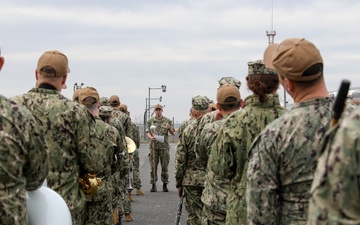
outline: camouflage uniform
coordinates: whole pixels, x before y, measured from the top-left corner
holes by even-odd
[[[203,207],[201,224],[207,225],[208,224],[217,224],[225,222],[225,200],[227,196],[227,191],[229,188],[229,181],[226,182],[223,177],[216,177],[214,173],[208,169],[207,169],[205,173],[204,189],[201,198],[202,203],[203,201]],[[221,127],[223,121],[228,115],[222,120],[215,121],[206,125],[201,132],[199,136],[197,149],[204,149],[206,150],[201,152],[204,154],[197,152],[197,157],[204,167],[212,164],[218,160],[213,158],[210,154],[212,146],[216,138]]]
[[[172,121],[166,117],[162,116],[160,119],[155,117],[148,120],[147,125],[146,132],[150,132],[154,135],[159,135],[164,136],[164,143],[157,141],[151,141],[149,148],[150,148],[149,159],[151,168],[150,175],[151,178],[150,183],[153,184],[158,180],[157,173],[157,168],[160,160],[162,170],[161,175],[161,179],[164,184],[167,184],[169,181],[168,168],[170,157],[169,151],[170,147],[168,141],[168,134],[169,130],[166,126],[166,124],[170,124],[170,127],[172,127]],[[149,127],[153,125],[156,127],[154,131],[151,131]]]
[[[113,118],[117,118],[121,123],[123,127],[123,129],[125,133],[125,135],[131,138],[133,134],[131,123],[131,119],[130,118],[127,114],[122,112],[118,109],[113,109],[111,117]]]
[[[136,124],[132,122],[132,128],[133,134],[132,138],[136,145],[136,150],[133,154],[133,167],[134,165],[133,173],[133,177],[134,187],[138,189],[142,187],[140,177],[140,173],[139,169],[140,165],[139,150],[138,150],[140,146],[140,133],[139,129],[136,125]]]
[[[48,155],[43,134],[39,126],[30,112],[25,108],[20,106],[0,95],[0,107],[1,111],[0,120],[1,127],[0,128],[0,194],[0,224],[24,225],[28,223],[26,204],[26,191],[32,191],[38,189],[42,184],[48,174]]]
[[[201,197],[204,185],[204,181],[205,169],[196,157],[195,149],[196,137],[199,134],[198,125],[202,116],[200,113],[197,118],[185,128],[178,143],[175,162],[175,172],[176,188],[183,187],[183,189],[185,200],[185,206],[188,213],[187,225],[198,225],[202,216],[203,203],[201,201]],[[209,99],[205,96],[197,96],[192,99],[192,106],[194,110],[204,111],[209,109]]]
[[[360,121],[360,110],[358,107],[353,113],[343,119],[343,121],[329,131],[326,137],[325,144],[321,155],[318,160],[318,165],[314,177],[311,189],[312,196],[309,205],[309,209],[308,224],[334,224],[341,225],[360,224],[360,204],[359,171],[360,165],[359,161],[360,155],[360,137],[359,133]]]
[[[121,160],[121,166],[119,170],[114,173],[113,178],[115,183],[118,188],[118,206],[119,218],[120,218],[126,213],[131,213],[131,205],[128,198],[127,197],[127,185],[126,187],[127,181],[126,181],[129,171],[129,155],[127,151],[125,136],[125,134],[123,128],[123,124],[116,118],[111,118],[110,123],[110,125],[114,127],[118,130],[120,134],[118,138],[120,138],[119,142],[120,142],[122,147],[121,148],[122,155]]]
[[[113,137],[119,135],[117,130],[113,127],[102,121],[99,117],[95,117],[96,121],[95,134],[92,136],[99,140],[101,144],[102,148],[97,148],[98,153],[102,155],[105,167],[103,171],[97,175],[102,181],[102,185],[98,189],[96,195],[92,196],[86,196],[87,206],[87,217],[86,224],[113,225],[113,209],[112,205],[113,193],[113,183],[112,174],[120,168],[120,164],[117,160],[120,153],[120,149],[119,144]]]
[[[195,143],[195,137],[194,133],[196,132],[199,120],[195,120],[186,127],[178,143],[176,154],[175,173],[176,187],[184,187],[185,206],[188,213],[188,217],[187,224],[190,225],[200,224],[201,213],[202,209],[201,195],[203,190],[204,178],[205,173],[204,169],[200,169],[201,165],[197,159],[195,153],[194,149]]]
[[[178,139],[180,139],[183,131],[186,130],[184,129],[196,119],[194,118],[190,118],[190,119],[186,121],[181,124],[177,131],[178,133]]]
[[[41,84],[39,88],[33,88],[26,94],[14,97],[12,99],[22,105],[26,106],[32,113],[37,120],[45,135],[45,139],[49,150],[49,174],[47,178],[47,185],[62,196],[66,202],[70,210],[72,216],[73,224],[83,224],[85,216],[85,197],[79,186],[79,176],[88,172],[96,174],[102,170],[103,166],[95,150],[95,146],[90,145],[90,132],[94,125],[95,121],[89,111],[82,105],[80,105],[67,98],[48,84]]]
[[[246,197],[247,203],[248,224],[306,224],[307,219],[308,203],[310,196],[310,188],[313,178],[321,145],[323,143],[326,130],[328,130],[331,117],[332,105],[332,99],[328,97],[312,99],[303,102],[295,103],[292,109],[267,126],[255,140],[249,151],[248,182]]]

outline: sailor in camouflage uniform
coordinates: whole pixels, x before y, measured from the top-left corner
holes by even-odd
[[[341,225],[360,224],[360,174],[359,170],[360,166],[360,135],[359,131],[360,123],[360,108],[356,108],[351,114],[347,116],[330,130],[327,135],[324,147],[319,158],[317,167],[311,189],[311,197],[309,205],[308,225],[325,225],[332,224]]]
[[[222,119],[222,114],[218,111],[220,110],[214,110],[216,111],[211,111],[202,117],[202,118],[199,124],[200,133],[202,129],[206,124],[213,122],[217,120]],[[222,77],[219,81],[218,79],[219,87],[225,84],[230,84],[234,85],[238,88],[240,88],[241,84],[241,82],[237,79],[233,77]]]
[[[130,137],[134,142],[136,145],[136,151],[129,156],[134,158],[130,159],[133,160],[133,182],[132,187],[133,185],[136,189],[136,195],[141,196],[139,195],[144,195],[144,194],[141,189],[142,185],[141,186],[140,174],[139,170],[140,164],[139,152],[138,150],[140,146],[140,131],[138,127],[135,123],[131,121],[131,126],[132,134]],[[130,117],[130,112],[129,112],[126,104],[121,104],[120,107],[120,111],[124,112],[125,113]],[[133,201],[131,194],[131,190],[129,190],[129,201]]]
[[[48,174],[48,154],[43,133],[32,114],[25,107],[18,105],[14,102],[7,99],[0,94],[0,107],[1,111],[0,120],[0,187],[0,224],[23,225],[28,223],[26,200],[26,191],[33,191],[40,188],[45,179]],[[0,71],[4,63],[4,58],[0,56]]]
[[[247,224],[246,213],[246,205],[245,194],[246,186],[247,152],[253,140],[267,124],[280,116],[284,111],[280,104],[278,95],[275,93],[279,85],[279,81],[276,72],[270,69],[267,69],[261,60],[248,62],[248,75],[246,78],[248,88],[254,93],[245,99],[245,105],[243,109],[233,113],[226,118],[211,151],[211,158],[213,162],[208,166],[209,174],[213,173],[215,178],[223,178],[222,184],[226,187],[217,186],[210,178],[210,184],[213,183],[214,190],[219,190],[224,193],[224,199],[222,199],[223,206],[226,210],[226,221],[222,222],[217,222],[214,224]]]
[[[182,134],[182,133],[187,126],[192,123],[195,119],[192,114],[192,108],[190,108],[189,116],[190,118],[182,123],[177,130],[178,134],[178,139],[180,139]]]
[[[11,98],[16,102],[27,107],[32,113],[37,120],[45,135],[46,144],[49,151],[49,174],[47,178],[47,185],[62,196],[70,209],[73,225],[83,224],[85,216],[85,197],[79,186],[79,177],[85,174],[90,173],[95,175],[103,169],[103,165],[97,155],[95,149],[96,146],[91,146],[90,135],[90,131],[94,128],[95,120],[88,110],[82,105],[78,104],[62,95],[60,91],[65,83],[69,70],[67,57],[62,53],[53,49],[52,51],[46,51],[39,59],[36,71],[36,76],[38,87],[31,89],[28,93]]]
[[[116,95],[112,95],[109,100],[110,107],[113,109],[112,116],[112,118],[117,118],[121,123],[125,132],[125,135],[131,138],[133,134],[132,130],[131,121],[130,117],[125,113],[120,110],[120,104],[121,106],[120,98]]]
[[[120,164],[120,168],[116,170],[112,175],[113,186],[112,197],[112,205],[114,213],[114,221],[118,221],[118,224],[121,224],[121,219],[124,214],[124,194],[123,192],[124,188],[124,184],[123,180],[128,170],[127,149],[124,132],[120,123],[116,118],[111,118],[111,114],[113,110],[107,106],[100,106],[99,111],[99,115],[102,120],[107,123],[111,125],[111,126],[118,131],[113,133],[109,138],[118,145],[120,150],[120,154],[118,155],[117,160]],[[130,213],[127,220],[131,221],[132,219]]]
[[[215,121],[205,125],[198,137],[198,144],[196,149],[197,157],[200,163],[202,163],[204,168],[208,167],[205,172],[205,176],[204,189],[201,198],[203,205],[203,211],[201,224],[207,225],[208,224],[225,224],[226,202],[227,193],[229,189],[229,181],[221,176],[217,176],[211,169],[212,165],[218,163],[218,158],[214,157],[214,155],[210,155],[211,150],[214,142],[225,119],[234,112],[240,109],[240,105],[242,105],[242,101],[238,87],[230,84],[224,84],[218,88],[217,95],[217,109],[221,112],[223,119]]]
[[[254,141],[249,151],[247,198],[248,224],[306,224],[310,189],[316,167],[317,160],[326,130],[328,130],[331,117],[331,111],[333,99],[328,96],[328,92],[324,81],[323,70],[323,61],[319,51],[314,44],[304,39],[293,38],[285,40],[279,44],[270,45],[266,50],[264,56],[264,61],[267,67],[276,70],[281,84],[292,97],[295,103],[291,110],[285,113],[279,118],[268,125]]]
[[[187,225],[199,225],[203,206],[201,200],[201,196],[203,189],[205,171],[201,168],[202,164],[198,161],[194,150],[195,142],[195,135],[198,124],[203,115],[209,112],[209,99],[205,96],[196,96],[192,98],[192,114],[196,120],[194,121],[186,127],[178,143],[175,162],[175,178],[179,196],[180,198],[184,193],[185,205],[188,214]]]
[[[162,115],[163,110],[163,106],[157,103],[154,107],[155,112],[156,116],[147,121],[146,135],[151,141],[149,147],[150,148],[149,159],[151,168],[150,175],[151,179],[150,182],[152,185],[151,192],[156,192],[157,190],[156,183],[158,179],[157,174],[157,168],[160,161],[162,171],[161,172],[161,179],[163,183],[163,192],[168,192],[167,183],[168,185],[169,179],[168,168],[170,157],[169,151],[170,147],[168,141],[168,132],[172,135],[174,134],[175,130],[172,125],[172,121]],[[165,142],[158,141],[153,135],[163,136]],[[151,129],[153,125],[155,129]]]
[[[94,196],[86,196],[86,212],[87,210],[86,224],[113,225],[113,214],[112,199],[114,198],[113,193],[113,183],[112,176],[117,169],[121,166],[117,160],[120,153],[120,145],[110,138],[115,135],[119,135],[118,131],[113,127],[101,120],[99,116],[99,109],[100,105],[99,100],[99,95],[96,89],[92,87],[85,87],[79,93],[79,103],[85,105],[95,118],[96,122],[95,129],[92,131],[96,132],[92,136],[94,140],[99,141],[97,150],[100,158],[102,157],[103,163],[105,165],[104,169],[97,177],[101,179],[102,183],[97,192]]]

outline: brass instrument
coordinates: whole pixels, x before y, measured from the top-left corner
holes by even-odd
[[[95,195],[98,189],[98,187],[102,185],[102,182],[100,178],[97,178],[95,174],[88,173],[83,176],[79,178],[79,182],[80,188],[86,196],[87,195]]]
[[[129,165],[128,184],[127,188],[130,193],[133,189],[132,185],[133,181],[133,158],[134,157],[130,156]],[[127,146],[127,150],[129,154],[131,154],[136,151],[136,145],[134,141],[130,138],[126,136],[125,138],[126,140]]]

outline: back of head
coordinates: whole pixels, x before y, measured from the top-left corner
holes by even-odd
[[[129,112],[128,111],[127,105],[125,104],[121,104],[120,106],[120,110],[125,113]]]
[[[65,76],[70,72],[70,68],[68,66],[68,60],[66,56],[67,55],[65,55],[59,51],[55,50],[51,50],[43,53],[40,57],[38,61],[37,67],[37,71],[40,75],[51,78],[57,77],[61,77]]]
[[[278,74],[282,77],[297,82],[303,82],[316,80],[318,78],[323,75],[322,71],[323,61],[322,57],[319,51],[314,44],[308,41],[303,38],[291,38],[283,41],[279,44],[275,44],[271,45],[265,50],[264,57],[264,62],[268,68],[275,69]],[[321,69],[315,70],[309,70],[315,65],[321,65]]]
[[[226,84],[221,86],[220,86],[217,91],[217,102],[220,106],[220,107],[226,111],[228,111],[234,108],[238,108],[237,109],[240,107],[240,103],[241,97],[239,89],[235,86],[230,84]]]
[[[192,109],[200,112],[203,111],[207,112],[208,110],[209,112],[209,101],[208,97],[204,96],[196,95],[198,96],[193,97],[192,100]]]
[[[121,102],[120,104],[120,100],[119,96],[115,95],[112,95],[109,100],[110,106],[120,106]]]
[[[110,103],[109,98],[105,97],[101,97],[100,100],[99,100],[102,106],[110,106]]]
[[[248,62],[248,74],[246,78],[248,88],[256,94],[259,98],[260,102],[266,102],[268,99],[267,94],[274,93],[275,93],[279,85],[279,80],[277,74],[273,69],[267,68],[266,67],[262,60],[254,60],[256,61],[252,61]]]
[[[79,103],[84,105],[86,106],[90,106],[98,102],[99,102],[99,95],[96,89],[92,87],[85,87],[84,89],[83,87],[79,93]]]

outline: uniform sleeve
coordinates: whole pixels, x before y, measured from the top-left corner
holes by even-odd
[[[101,159],[100,159],[96,149],[98,144],[94,143],[95,138],[91,139],[92,134],[97,133],[92,131],[96,126],[94,119],[90,113],[86,108],[80,107],[78,109],[79,111],[77,121],[78,121],[77,125],[78,125],[76,133],[77,135],[77,149],[79,154],[78,159],[80,165],[80,169],[81,173],[95,173],[95,174],[99,173],[103,170],[104,166]]]
[[[265,134],[267,133],[271,133],[266,130],[256,138],[249,152],[249,163],[247,175],[248,181],[246,196],[248,221],[249,224],[277,224],[278,197],[277,193],[278,191],[279,183],[277,175],[277,161],[276,157],[272,151],[273,147],[272,141],[274,137]]]
[[[187,157],[186,144],[185,142],[186,138],[186,131],[189,129],[185,129],[181,138],[178,143],[176,152],[175,163],[175,173],[176,187],[181,187],[185,173],[187,161]]]
[[[44,136],[41,132],[41,130],[38,126],[34,119],[30,121],[31,130],[30,131],[31,133],[29,143],[28,142],[29,149],[28,153],[29,153],[28,161],[24,168],[24,174],[26,178],[26,190],[30,191],[35,190],[41,186],[48,174],[49,168],[48,162],[49,162],[47,149],[45,141]]]

